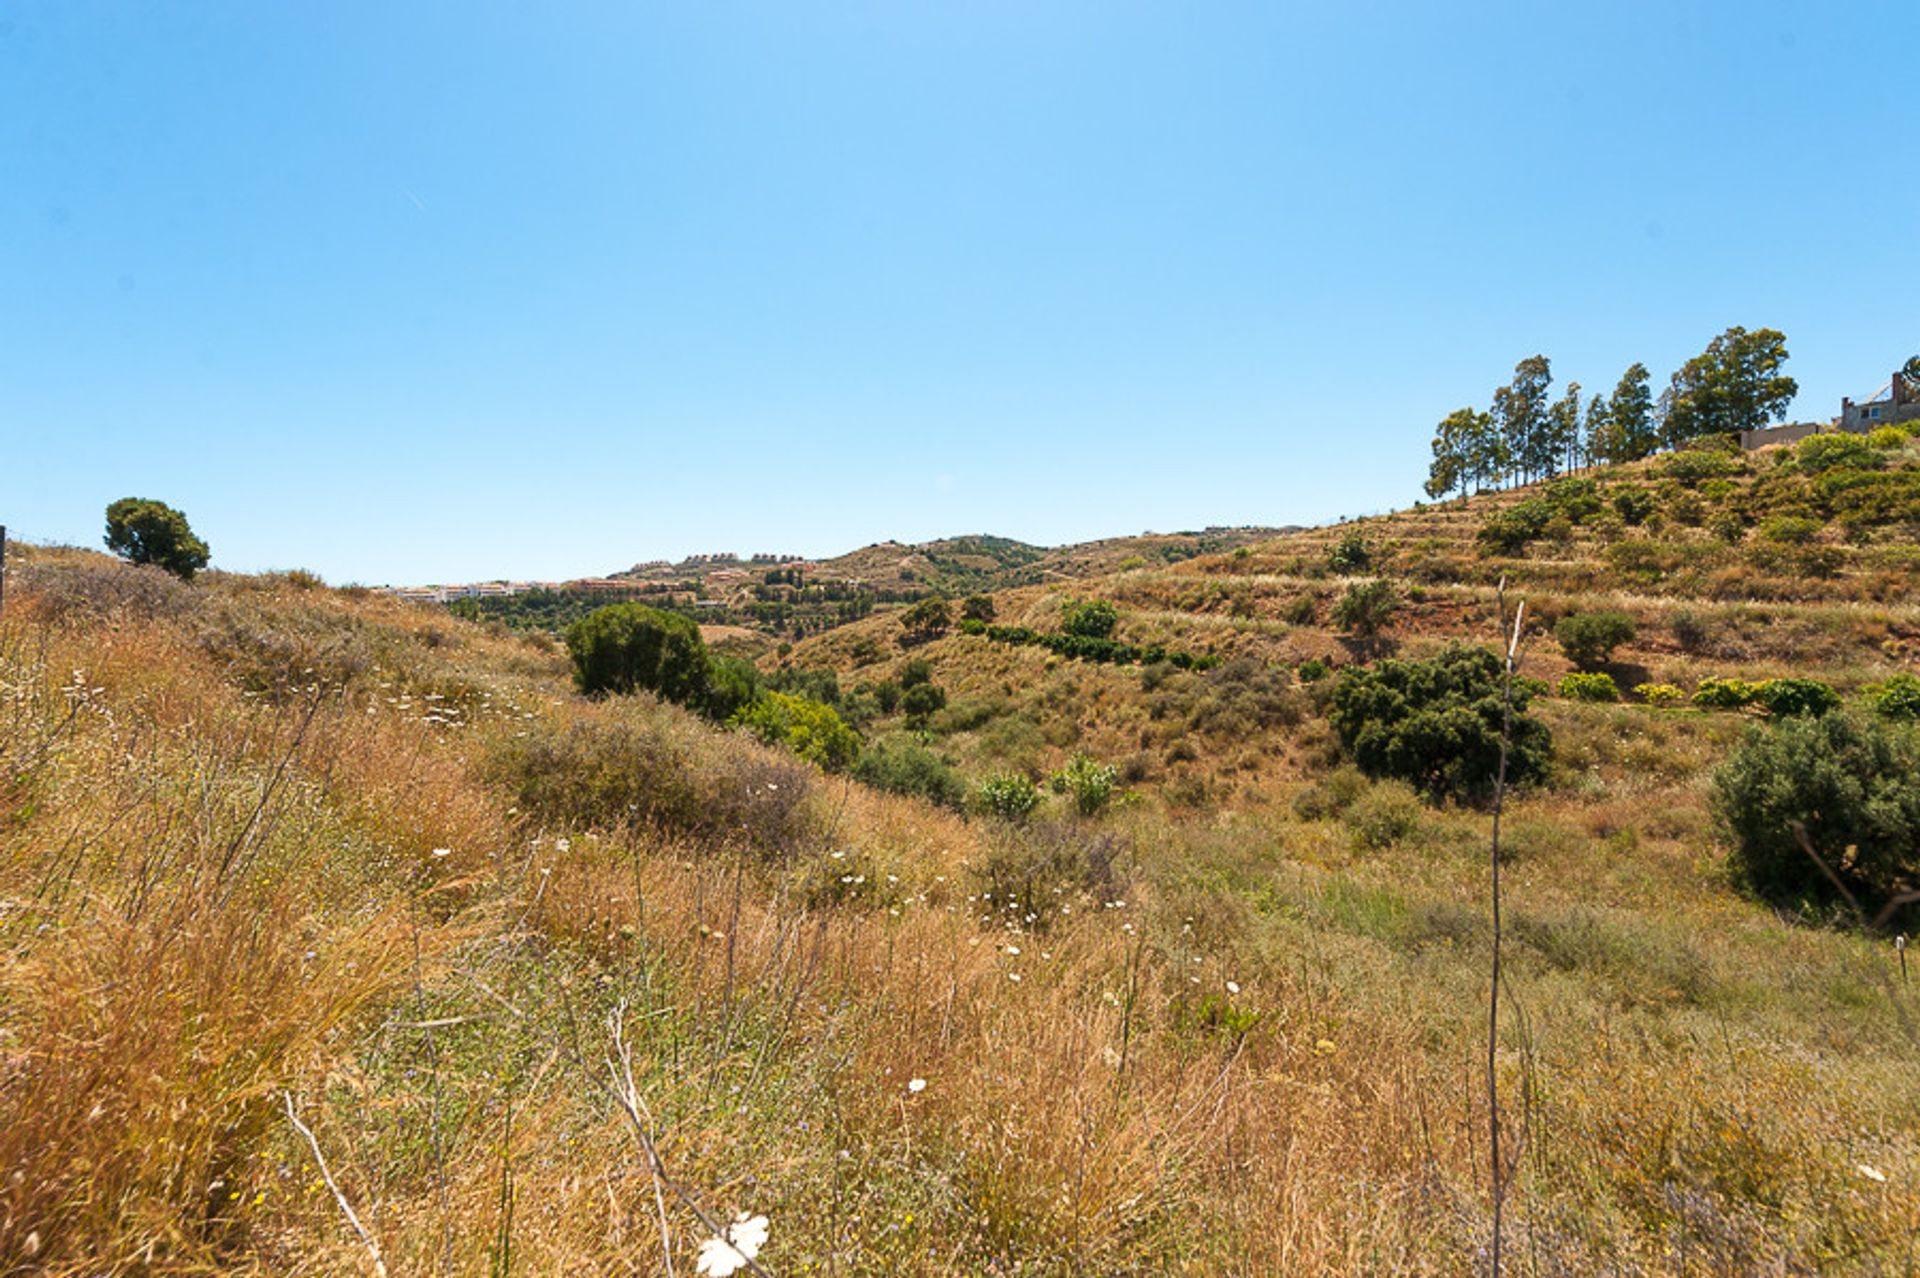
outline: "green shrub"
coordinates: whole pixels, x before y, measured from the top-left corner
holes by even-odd
[[[1803,545],[1812,542],[1819,533],[1822,526],[1818,520],[1792,515],[1776,515],[1763,520],[1758,527],[1758,535],[1765,541],[1780,544]]]
[[[1625,525],[1638,526],[1654,513],[1657,506],[1656,498],[1650,490],[1638,486],[1625,488],[1615,493],[1613,500],[1613,508]]]
[[[966,788],[949,762],[938,754],[908,739],[891,737],[883,739],[861,753],[852,775],[864,784],[893,793],[919,796],[937,804],[958,810],[965,805]]]
[[[1871,447],[1884,451],[1898,450],[1903,447],[1908,437],[1907,432],[1897,425],[1884,425],[1869,432],[1866,438]]]
[[[922,682],[906,687],[899,703],[910,721],[923,722],[934,713],[945,707],[947,700],[945,691],[933,683]]]
[[[1884,464],[1884,457],[1865,438],[1848,433],[1826,433],[1811,436],[1801,441],[1794,450],[1793,463],[1796,469],[1806,474],[1821,474],[1839,468],[1858,470],[1876,470]]]
[[[966,598],[962,605],[962,621],[971,621],[984,624],[993,622],[996,618],[996,611],[993,599],[986,594],[976,594]]]
[[[1530,498],[1504,510],[1498,511],[1488,517],[1476,533],[1476,542],[1484,552],[1512,556],[1523,554],[1527,545],[1544,534],[1548,524],[1557,513],[1552,505],[1540,498]]]
[[[1691,448],[1672,454],[1654,465],[1653,474],[1658,478],[1675,480],[1684,485],[1691,486],[1706,480],[1732,477],[1746,472],[1746,464],[1739,456],[1725,451],[1707,448]]]
[[[895,682],[902,690],[930,683],[933,676],[932,664],[923,658],[913,658],[902,663],[896,674]]]
[[[781,744],[827,771],[840,771],[851,765],[860,753],[859,738],[832,707],[804,698],[772,690],[733,716],[732,724],[750,731],[768,744]]]
[[[1824,715],[1840,706],[1840,698],[1832,687],[1820,681],[1803,678],[1781,678],[1762,682],[1755,691],[1755,701],[1774,716]]]
[[[1378,578],[1350,584],[1333,610],[1333,620],[1337,626],[1359,637],[1371,637],[1384,628],[1399,607],[1398,594],[1391,581],[1385,578]]]
[[[1357,529],[1350,529],[1335,543],[1328,548],[1326,557],[1329,567],[1336,572],[1347,576],[1364,572],[1371,566],[1372,556],[1364,535]]]
[[[1311,625],[1316,621],[1318,613],[1317,602],[1313,595],[1303,593],[1288,602],[1281,611],[1282,619],[1291,625],[1304,626]]]
[[[565,642],[573,662],[576,687],[586,695],[623,694],[644,690],[677,704],[696,704],[703,700],[708,690],[710,663],[697,627],[690,618],[634,603],[622,603],[604,606],[569,626]]]
[[[1839,878],[1870,904],[1920,877],[1920,750],[1910,729],[1834,714],[1792,718],[1752,730],[1714,777],[1714,810],[1733,841],[1733,867],[1744,882],[1763,897],[1780,902],[1829,901],[1834,891],[1823,873],[1796,843],[1791,822],[1803,822],[1812,845]]]
[[[903,631],[903,640],[907,642],[923,642],[942,636],[952,626],[952,610],[945,599],[935,596],[920,601],[902,612],[900,618]]]
[[[1112,603],[1104,600],[1090,600],[1069,605],[1062,616],[1061,629],[1066,634],[1099,639],[1110,638],[1118,622],[1118,611]]]
[[[1555,628],[1555,635],[1567,657],[1583,671],[1593,671],[1609,662],[1616,647],[1634,640],[1637,632],[1636,624],[1631,617],[1617,611],[1599,611],[1573,614],[1561,619]]]
[[[1682,689],[1672,684],[1656,683],[1641,683],[1633,689],[1634,693],[1642,698],[1649,705],[1656,708],[1664,708],[1678,703],[1685,699],[1686,695]]]
[[[1455,643],[1426,661],[1386,660],[1373,669],[1347,668],[1336,684],[1329,719],[1341,743],[1364,772],[1375,777],[1395,777],[1414,785],[1431,799],[1484,796],[1494,787],[1501,749],[1503,662],[1487,649]],[[1512,741],[1507,777],[1511,784],[1523,784],[1544,776],[1551,756],[1551,737],[1546,727],[1525,714],[1531,691],[1516,682],[1513,694]]]
[[[763,694],[761,672],[753,663],[728,654],[710,657],[706,688],[700,711],[717,722],[725,722]]]
[[[1065,767],[1053,774],[1050,783],[1056,793],[1070,795],[1077,811],[1084,816],[1095,815],[1111,801],[1118,787],[1118,770],[1112,766],[1100,763],[1088,754],[1081,752],[1074,754]]]
[[[1867,686],[1864,690],[1868,703],[1878,715],[1892,719],[1920,719],[1920,676],[1902,672],[1893,676],[1883,683]]]
[[[1710,677],[1701,681],[1691,698],[1692,704],[1706,708],[1737,709],[1753,703],[1758,695],[1760,685],[1735,678]]]
[[[1564,477],[1547,484],[1543,498],[1559,515],[1575,525],[1582,524],[1600,512],[1602,506],[1597,483],[1590,477]]]
[[[976,806],[983,813],[1011,821],[1025,820],[1039,804],[1042,794],[1030,779],[1018,773],[1001,773],[988,778],[980,784],[976,792]]]
[[[1619,700],[1619,690],[1612,676],[1603,672],[1571,673],[1563,677],[1557,685],[1560,697],[1583,702],[1615,702]]]
[[[1301,663],[1297,669],[1296,676],[1301,683],[1313,683],[1325,678],[1330,672],[1330,667],[1324,659],[1316,657]]]

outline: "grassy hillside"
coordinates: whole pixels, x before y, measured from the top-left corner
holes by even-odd
[[[1910,515],[1856,517],[1915,473],[1908,444],[1847,485],[1755,457],[1687,482],[1667,460],[1601,475],[1598,494],[1560,488],[1538,537],[1491,546],[1478,530],[1541,492],[1511,492],[1360,523],[1369,567],[1329,562],[1349,527],[1300,532],[1227,553],[998,592],[995,624],[1056,631],[1070,598],[1114,600],[1120,641],[1222,659],[1204,670],[1094,662],[957,630],[923,641],[880,615],[799,643],[789,665],[835,672],[834,696],[867,727],[868,750],[944,754],[963,788],[999,772],[1045,779],[1079,752],[1114,765],[1126,794],[1087,816],[1051,793],[1028,822],[1004,822],[825,774],[647,698],[580,699],[554,646],[299,578],[206,577],[190,585],[79,552],[31,552],[9,582],[0,645],[0,1257],[21,1273],[369,1272],[530,1273],[661,1272],[662,1231],[679,1272],[692,1272],[705,1215],[767,1214],[771,1273],[1471,1273],[1484,1266],[1491,1228],[1484,1091],[1488,812],[1476,804],[1432,805],[1348,765],[1327,716],[1335,675],[1302,675],[1495,639],[1493,584],[1503,573],[1534,619],[1522,673],[1553,683],[1570,667],[1547,627],[1603,603],[1640,623],[1612,666],[1621,685],[1813,672],[1847,697],[1915,662]],[[1752,713],[1639,704],[1537,699],[1555,761],[1506,811],[1506,1013],[1499,1042],[1511,1273],[1906,1272],[1920,1223],[1920,1063],[1886,939],[1776,912],[1736,887],[1707,800],[1710,772],[1752,727]],[[1371,637],[1333,623],[1343,594],[1384,573],[1401,603]],[[922,724],[881,703],[916,659],[948,697]],[[307,1125],[371,1242],[352,1230],[288,1107]],[[1656,509],[1612,527],[1618,494],[1645,488]]]

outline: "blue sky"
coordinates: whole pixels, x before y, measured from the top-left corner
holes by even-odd
[[[572,576],[696,550],[838,552],[872,541],[988,531],[1044,543],[1220,523],[1315,522],[1417,498],[1433,422],[1505,380],[1517,358],[1544,351],[1560,379],[1606,388],[1636,358],[1664,377],[1731,323],[1785,329],[1802,389],[1795,416],[1826,417],[1920,349],[1919,84],[1894,70],[1920,48],[1920,4],[1891,3],[1172,4],[1083,3],[320,4],[7,2],[0,14],[0,520],[28,539],[97,544],[104,505],[129,494],[182,506],[227,569],[306,566],[340,582]]]

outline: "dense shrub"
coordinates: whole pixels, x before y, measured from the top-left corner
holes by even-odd
[[[1113,766],[1101,763],[1082,751],[1073,755],[1065,767],[1053,774],[1050,783],[1055,792],[1070,796],[1077,812],[1084,816],[1091,816],[1103,809],[1114,796],[1118,788],[1118,771]]]
[[[853,763],[859,753],[859,738],[833,708],[811,700],[771,690],[735,715],[731,722],[753,733],[765,743],[785,745],[789,750],[829,771],[841,771]]]
[[[946,706],[947,696],[944,690],[935,684],[923,682],[906,687],[898,704],[911,721],[923,721]]]
[[[1748,468],[1742,458],[1732,452],[1709,448],[1690,448],[1673,454],[1656,463],[1652,472],[1657,478],[1674,480],[1684,485],[1692,486],[1706,480],[1732,477],[1745,473]]]
[[[524,735],[497,743],[487,765],[492,779],[509,788],[521,808],[555,824],[619,829],[631,825],[650,825],[707,839],[745,837],[755,846],[771,850],[786,849],[811,830],[808,800],[814,785],[808,770],[741,739],[713,733],[686,716],[645,698],[616,702],[602,716],[574,721],[561,731],[534,719]]]
[[[971,621],[984,624],[993,622],[997,616],[993,599],[989,595],[977,594],[968,597],[963,601],[961,614],[963,621]]]
[[[1755,690],[1755,701],[1774,716],[1823,715],[1839,707],[1841,699],[1832,687],[1820,681],[1803,678],[1782,678],[1765,681]]]
[[[1737,709],[1753,703],[1759,692],[1759,684],[1734,678],[1710,677],[1701,681],[1691,698],[1692,704],[1706,708]]]
[[[1561,619],[1555,628],[1555,635],[1567,657],[1583,671],[1594,671],[1608,663],[1615,648],[1634,639],[1638,630],[1631,617],[1617,611],[1598,611],[1572,614]]]
[[[1563,677],[1558,684],[1559,695],[1568,699],[1586,702],[1615,702],[1619,700],[1619,690],[1611,675],[1603,672],[1571,673]]]
[[[1794,450],[1793,466],[1804,473],[1820,474],[1842,467],[1857,470],[1873,470],[1883,465],[1884,456],[1866,440],[1850,433],[1826,433],[1811,436],[1801,441]]]
[[[1118,611],[1112,603],[1104,600],[1090,600],[1069,605],[1062,615],[1061,630],[1066,634],[1099,639],[1110,639],[1118,621]]]
[[[1296,793],[1292,804],[1295,814],[1303,820],[1320,820],[1344,814],[1370,787],[1366,774],[1352,764],[1341,764],[1321,780]]]
[[[918,796],[940,805],[957,809],[964,805],[967,789],[949,762],[937,753],[909,739],[891,737],[882,739],[861,753],[851,775],[865,784],[888,792]]]
[[[760,671],[753,663],[734,656],[720,655],[710,658],[706,687],[700,707],[701,712],[717,722],[725,722],[762,695],[763,689]]]
[[[1656,510],[1657,502],[1653,492],[1643,487],[1634,486],[1625,488],[1615,493],[1612,504],[1615,511],[1626,526],[1639,526]]]
[[[1774,515],[1763,520],[1758,527],[1758,534],[1763,540],[1780,544],[1804,545],[1812,542],[1821,530],[1820,522],[1810,518],[1791,515]]]
[[[923,642],[942,636],[952,626],[952,612],[946,600],[935,596],[920,601],[902,612],[900,618],[904,642]]]
[[[1027,776],[1015,773],[1001,773],[988,778],[980,784],[976,792],[976,806],[983,813],[1011,821],[1025,820],[1038,805],[1041,799],[1041,792]]]
[[[708,687],[710,663],[696,624],[689,618],[636,603],[622,603],[604,606],[569,626],[565,643],[573,662],[576,687],[586,695],[623,694],[644,690],[677,704],[696,705],[704,700]]]
[[[1531,498],[1489,516],[1476,533],[1476,541],[1482,550],[1488,553],[1512,556],[1522,554],[1530,542],[1542,536],[1556,512],[1552,505],[1540,498]]]
[[[1454,643],[1430,661],[1387,660],[1372,669],[1344,670],[1335,688],[1329,720],[1344,747],[1368,775],[1404,779],[1432,798],[1485,796],[1494,786],[1501,749],[1503,662],[1488,649]],[[1551,736],[1544,725],[1524,714],[1532,692],[1516,682],[1513,695],[1512,744],[1507,776],[1510,783],[1522,784],[1544,776],[1551,756]]]
[[[1327,563],[1332,570],[1343,575],[1349,575],[1365,572],[1372,564],[1372,555],[1364,536],[1358,529],[1351,529],[1327,549]]]
[[[902,690],[930,683],[933,677],[933,668],[930,662],[922,658],[914,658],[903,662],[896,673],[895,681]]]
[[[1656,683],[1637,684],[1633,691],[1652,707],[1661,708],[1676,704],[1684,700],[1686,695],[1682,689],[1672,684]]]
[[[1867,442],[1876,449],[1884,451],[1893,451],[1902,448],[1909,436],[1900,426],[1886,425],[1875,429],[1866,434]]]
[[[1893,676],[1883,683],[1869,686],[1865,689],[1867,701],[1876,713],[1891,719],[1920,719],[1920,676],[1903,673]]]
[[[1572,525],[1581,525],[1601,511],[1602,505],[1597,484],[1593,479],[1585,477],[1565,477],[1547,484],[1543,498],[1559,517],[1565,518]]]
[[[1351,583],[1333,609],[1333,621],[1341,628],[1357,636],[1370,637],[1382,630],[1397,610],[1399,602],[1397,592],[1391,581],[1385,578],[1377,578],[1369,581]]]
[[[1298,680],[1302,683],[1313,683],[1325,678],[1330,672],[1330,667],[1324,659],[1315,657],[1301,663],[1296,671]]]
[[[1243,737],[1265,729],[1298,724],[1308,708],[1300,694],[1291,687],[1287,673],[1250,658],[1238,658],[1200,674],[1168,673],[1155,679],[1145,702],[1152,719],[1181,722],[1193,732]]]
[[[1803,822],[1813,847],[1848,887],[1871,902],[1911,884],[1920,873],[1920,750],[1910,729],[1830,713],[1819,717],[1792,717],[1754,730],[1714,776],[1714,808],[1733,841],[1733,868],[1752,889],[1768,899],[1786,902],[1829,900],[1833,891],[1824,874],[1797,844],[1790,823]]]
[[[1014,645],[1031,645],[1044,647],[1062,656],[1098,662],[1153,664],[1166,663],[1178,669],[1208,669],[1219,663],[1217,658],[1154,646],[1142,647],[1114,640],[1081,635],[1038,632],[1026,627],[1000,626],[987,626],[986,636],[989,640]]]

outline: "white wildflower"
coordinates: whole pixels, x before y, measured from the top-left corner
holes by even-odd
[[[725,1228],[723,1237],[710,1237],[701,1243],[696,1264],[696,1273],[724,1278],[747,1266],[748,1261],[756,1258],[768,1238],[769,1224],[766,1215],[749,1217],[742,1212],[735,1222]]]
[[[1230,995],[1238,995],[1241,991],[1241,986],[1236,982],[1230,980],[1226,982],[1226,988]]]
[[[1865,1163],[1857,1165],[1856,1171],[1862,1176],[1878,1183],[1886,1183],[1887,1177],[1884,1172],[1871,1165]]]
[[[927,1084],[923,1078],[915,1078],[910,1080],[907,1085],[907,1089],[910,1093],[917,1094],[923,1091]]]
[[[431,855],[435,858],[445,858],[451,854],[451,849],[443,847],[433,849]]]

